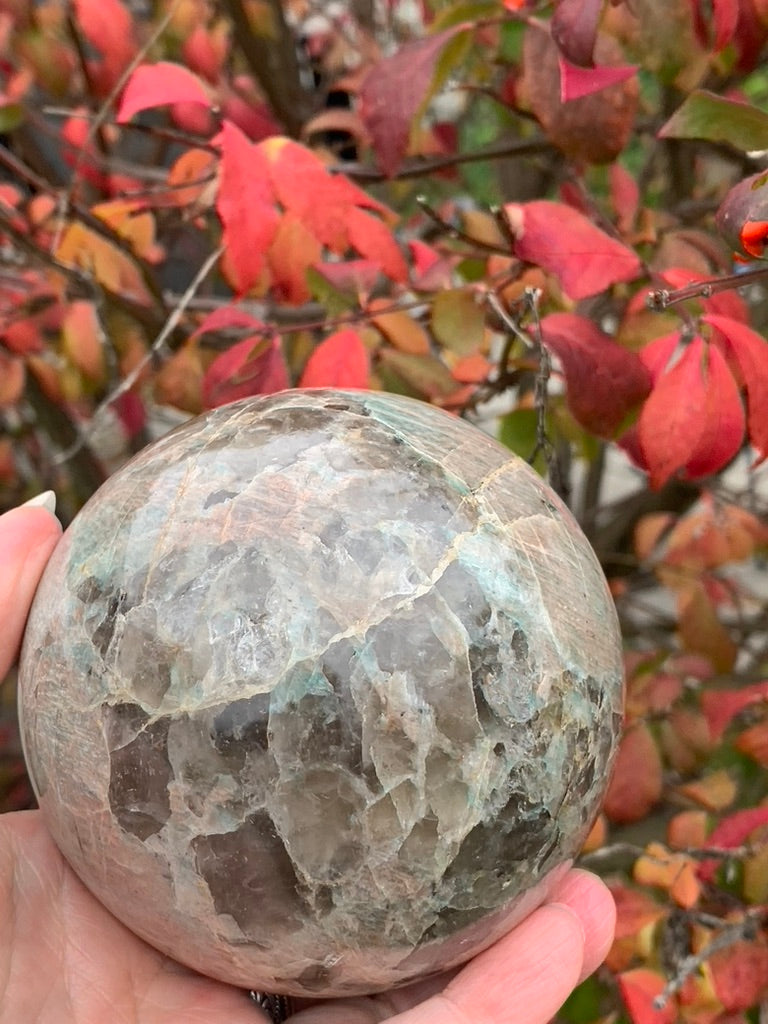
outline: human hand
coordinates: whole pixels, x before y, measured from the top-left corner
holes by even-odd
[[[178,965],[138,939],[97,902],[69,868],[47,832],[38,811],[0,815],[0,1024],[105,1024],[257,1024],[261,1014],[244,992],[201,976]],[[576,984],[599,966],[612,940],[615,913],[611,895],[598,879],[584,871],[569,871],[548,902],[500,941],[458,971],[398,990],[370,997],[299,1004],[290,1024],[517,1024],[546,1024]],[[0,681],[16,656],[29,606],[40,576],[61,532],[57,522],[44,508],[21,507],[0,517]]]

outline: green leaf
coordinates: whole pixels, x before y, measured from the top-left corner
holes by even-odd
[[[768,149],[768,114],[752,106],[722,98],[705,90],[694,90],[658,133],[661,138],[693,138],[728,144],[737,149],[747,152]]]
[[[498,435],[500,442],[528,462],[536,449],[537,437],[538,414],[535,409],[522,408],[512,411],[502,418]],[[532,464],[533,468],[538,472],[543,475],[546,469],[546,462],[543,452],[538,452]]]
[[[459,385],[445,365],[433,356],[415,355],[391,349],[382,349],[380,356],[382,365],[388,367],[410,387],[421,395],[431,398],[448,396],[458,389]]]
[[[309,267],[306,272],[306,281],[313,298],[321,304],[330,318],[335,317],[354,308],[358,302],[357,296],[345,292],[337,288],[323,275],[313,267]]]
[[[12,132],[22,124],[25,118],[25,112],[23,106],[18,103],[8,103],[0,107],[0,133],[8,133]]]
[[[498,0],[464,0],[464,2],[455,3],[445,8],[437,14],[431,26],[430,31],[435,33],[465,22],[476,22],[488,18],[498,18],[503,10]]]
[[[453,289],[439,293],[434,300],[431,313],[431,326],[437,340],[446,348],[462,356],[472,354],[478,350],[484,340],[485,316],[484,309],[476,302],[473,294],[465,289]]]

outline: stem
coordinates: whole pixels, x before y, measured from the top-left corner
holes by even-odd
[[[242,0],[224,0],[224,5],[232,20],[234,27],[234,38],[242,53],[251,72],[263,90],[273,110],[289,134],[295,138],[300,136],[302,127],[312,112],[311,98],[302,87],[296,40],[287,25],[280,0],[267,0],[266,5],[270,12],[272,33],[257,36],[254,31]]]
[[[768,265],[762,265],[740,273],[693,283],[682,288],[670,291],[666,289],[657,289],[648,294],[646,302],[649,308],[655,311],[660,312],[674,305],[692,298],[702,297],[707,298],[719,292],[741,288],[768,275]]]

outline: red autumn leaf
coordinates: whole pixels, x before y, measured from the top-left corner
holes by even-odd
[[[374,261],[380,266],[383,273],[394,281],[405,282],[408,277],[408,269],[403,256],[391,232],[381,220],[363,210],[354,207],[347,213],[347,223],[350,245],[364,257]]]
[[[581,98],[632,78],[638,71],[638,65],[608,66],[601,66],[590,68],[583,68],[570,63],[561,57],[559,62],[560,70],[560,98],[563,103]]]
[[[538,200],[522,204],[507,204],[504,208],[511,227],[515,234],[514,253],[518,258],[537,265],[558,277],[565,292],[575,301],[597,294],[615,283],[632,280],[639,274],[641,267],[640,260],[634,252],[599,229],[580,213],[563,204],[544,200]]]
[[[640,353],[640,359],[650,372],[654,384],[664,372],[681,340],[680,331],[675,331],[669,334],[661,336],[646,345]]]
[[[201,80],[186,68],[178,64],[167,62],[160,62],[152,65],[147,64],[139,66],[130,77],[123,92],[117,114],[117,123],[126,123],[138,112],[160,106],[181,103],[199,104],[209,108],[213,105],[209,94]]]
[[[372,292],[380,273],[380,266],[372,260],[360,259],[341,262],[323,262],[314,264],[314,269],[333,289],[342,294],[363,302]]]
[[[708,690],[703,692],[701,698],[701,706],[706,718],[713,741],[719,742],[731,721],[747,707],[768,703],[768,680],[734,690]]]
[[[288,212],[294,214],[301,222],[324,246],[341,255],[350,247],[364,257],[377,263],[383,273],[394,280],[403,282],[407,280],[407,265],[390,230],[383,220],[369,211],[389,216],[388,209],[360,189],[344,176],[331,174],[314,153],[290,139],[268,139],[263,150],[267,156],[275,195]]]
[[[744,324],[730,318],[709,314],[701,318],[719,331],[725,342],[727,354],[731,355],[740,371],[747,398],[747,422],[750,441],[763,459],[768,457],[768,344],[763,337]]]
[[[684,350],[678,362],[657,378],[654,387],[641,412],[638,424],[638,437],[645,464],[648,468],[652,487],[659,488],[676,472],[685,468],[690,476],[704,476],[723,468],[737,452],[743,440],[743,412],[734,380],[719,352],[714,357],[712,348],[707,352],[702,338],[697,335]],[[665,336],[664,343],[669,345],[671,336]]]
[[[227,37],[222,31],[210,30],[201,23],[198,23],[184,42],[182,48],[182,55],[186,66],[196,73],[200,75],[213,85],[217,83],[229,49],[229,41]]]
[[[259,320],[243,310],[232,306],[226,306],[215,310],[206,316],[190,337],[195,338],[207,333],[237,329],[244,329],[252,332],[261,329],[265,329],[265,325]]]
[[[715,992],[726,1012],[734,1013],[752,1008],[764,997],[768,988],[768,947],[745,941],[734,944],[727,949],[715,953],[708,960],[708,966],[712,979]]]
[[[609,175],[611,202],[617,216],[619,230],[624,232],[630,230],[636,218],[640,203],[640,191],[636,179],[617,161],[609,166]]]
[[[663,991],[665,984],[664,978],[658,973],[647,968],[636,968],[617,975],[620,991],[632,1024],[677,1024],[677,1007],[672,1000],[662,1009],[657,1010],[654,1006],[654,1001]]]
[[[136,44],[133,21],[129,10],[118,0],[74,0],[74,9],[78,24],[87,40],[99,53],[103,59],[99,67],[105,71],[104,81],[99,83],[102,88],[115,84],[124,70],[130,63],[136,53]]]
[[[532,20],[526,28],[523,43],[523,72],[517,83],[519,95],[539,121],[549,139],[575,163],[611,163],[626,145],[633,129],[639,94],[638,81],[623,74],[623,52],[616,38],[606,34],[598,34],[594,52],[600,67],[593,69],[582,69],[566,63],[546,27]]]
[[[709,836],[706,845],[710,847],[725,849],[735,849],[745,843],[756,829],[768,824],[768,806],[761,806],[737,811],[722,819]],[[702,862],[699,868],[699,876],[706,881],[713,881],[721,861],[715,860],[708,860]]]
[[[366,389],[369,384],[369,362],[367,350],[358,333],[351,328],[347,328],[334,333],[318,345],[309,358],[300,381],[300,386],[305,388],[324,387]]]
[[[604,803],[603,809],[610,820],[617,823],[628,823],[641,820],[660,799],[662,792],[662,765],[659,751],[646,723],[641,721],[634,724],[626,730],[622,738],[613,774]]]
[[[285,137],[267,139],[260,147],[267,157],[275,195],[282,205],[304,219],[322,243],[332,249],[344,245],[346,236],[342,226],[348,208],[359,207],[374,210],[385,215],[389,214],[388,208],[361,189],[344,175],[330,173],[318,156],[306,147]]]
[[[202,384],[202,396],[205,407],[211,408],[252,395],[270,394],[288,387],[289,381],[279,337],[266,338],[258,336],[247,338],[234,345],[215,359],[206,372]]]
[[[651,376],[637,355],[621,347],[587,318],[571,313],[552,313],[541,321],[542,339],[547,348],[558,357],[566,377],[568,405],[577,421],[588,430],[600,436],[612,436],[633,408],[645,399],[651,388]]]
[[[132,438],[145,428],[146,422],[146,411],[141,397],[134,391],[128,391],[118,396],[112,404],[127,437]]]
[[[573,64],[585,67],[591,66],[599,22],[603,5],[602,0],[560,0],[550,22],[551,34],[564,58]]]
[[[259,280],[264,268],[266,254],[273,240],[280,218],[275,207],[268,166],[260,146],[250,143],[241,130],[226,120],[218,138],[221,148],[221,175],[216,204],[218,214],[223,224],[223,240],[233,278],[232,284],[239,295],[245,294]]]
[[[393,176],[397,171],[407,151],[412,123],[419,110],[426,101],[433,83],[438,58],[448,42],[470,26],[460,23],[438,33],[401,46],[393,56],[382,59],[366,75],[359,92],[360,114],[371,139],[380,167],[387,176]]]
[[[708,28],[710,17],[712,21],[714,30],[714,37],[711,41],[711,47],[714,53],[720,53],[731,41],[736,31],[739,15],[739,0],[712,0],[707,5],[708,10],[702,10],[702,0],[694,0],[692,7],[695,29],[700,41],[706,49],[710,46],[710,32]]]
[[[744,442],[745,418],[737,384],[720,350],[713,344],[706,350],[707,360],[706,404],[701,413],[704,420],[704,429],[698,444],[686,463],[686,475],[693,480],[721,470],[737,453]]]

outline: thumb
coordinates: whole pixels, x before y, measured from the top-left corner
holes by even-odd
[[[36,506],[22,506],[0,516],[0,681],[4,678],[17,654],[30,605],[44,568],[61,535],[61,525],[52,513],[55,500],[51,491],[49,498]]]

